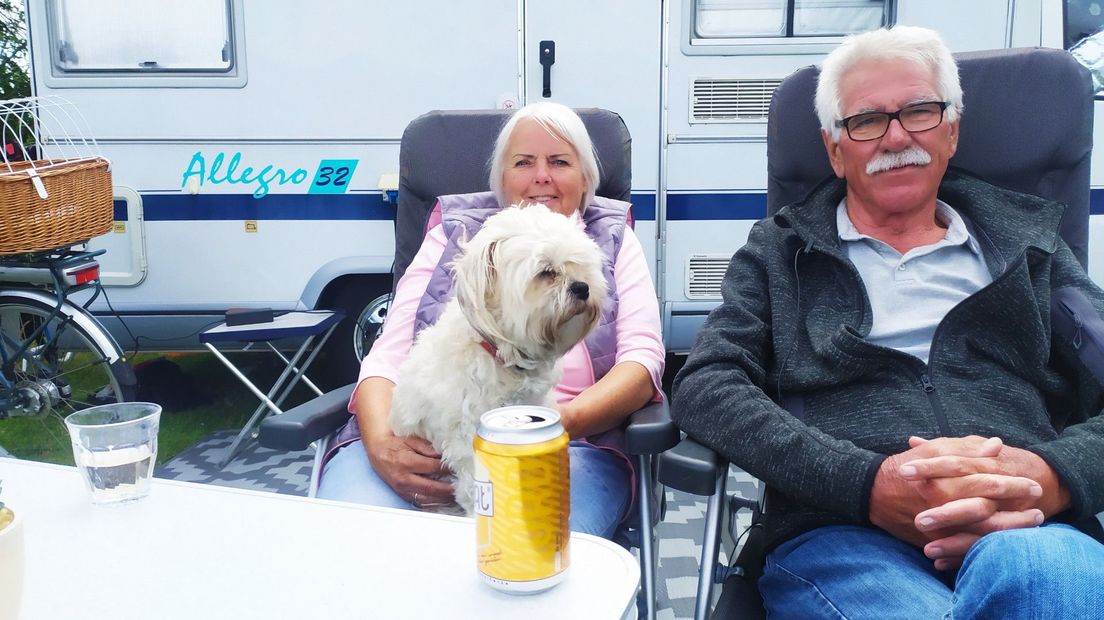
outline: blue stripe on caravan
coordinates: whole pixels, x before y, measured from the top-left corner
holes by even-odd
[[[394,211],[391,206],[383,202],[381,194],[272,194],[256,200],[251,194],[144,194],[142,198],[145,221],[269,220],[392,220]]]
[[[1104,215],[1104,189],[1090,189],[1090,215]]]
[[[656,193],[632,193],[631,197],[633,217],[635,221],[654,221],[656,218]]]
[[[142,194],[146,220],[155,221],[210,220],[375,220],[391,219],[393,211],[391,206],[383,202],[380,194],[323,195],[297,194],[272,195],[257,200],[246,194],[173,195],[157,194]],[[759,220],[766,215],[766,195],[761,193],[732,193],[680,194],[672,193],[668,195],[667,220]],[[632,193],[634,219],[640,221],[654,221],[656,217],[656,195],[652,193]],[[1090,193],[1090,215],[1104,215],[1104,189],[1092,189]],[[125,222],[128,213],[126,201],[114,200],[113,219]]]
[[[145,220],[149,221],[236,220],[392,220],[393,208],[382,201],[382,196],[378,194],[323,195],[319,194],[273,194],[257,200],[247,194],[209,194],[205,195],[169,194],[142,194]],[[655,193],[634,193],[632,197],[634,218],[639,221],[654,221],[656,217]],[[114,200],[113,218],[118,221],[126,221],[128,212],[126,200]]]
[[[706,220],[759,220],[766,216],[767,206],[766,193],[726,193],[684,194],[668,193],[667,198],[667,221]]]

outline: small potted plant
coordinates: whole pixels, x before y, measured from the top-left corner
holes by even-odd
[[[2,493],[2,481],[0,481],[0,618],[18,618],[22,594],[23,578],[23,537],[21,516],[11,507],[4,504]]]

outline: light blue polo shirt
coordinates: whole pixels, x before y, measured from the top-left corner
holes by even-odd
[[[935,243],[914,248],[903,255],[887,244],[858,231],[848,216],[845,198],[837,208],[837,227],[843,250],[859,271],[867,292],[873,312],[873,324],[866,341],[910,354],[927,363],[932,340],[937,326],[951,308],[992,281],[979,244],[969,230],[961,216],[945,203],[937,200],[936,217],[946,228],[945,238]]]

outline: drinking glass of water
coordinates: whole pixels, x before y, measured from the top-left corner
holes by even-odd
[[[66,417],[65,422],[71,438],[75,461],[91,493],[93,503],[100,504],[123,502],[140,498],[148,494],[157,451],[157,438],[161,406],[153,403],[128,402],[101,405],[76,412]]]

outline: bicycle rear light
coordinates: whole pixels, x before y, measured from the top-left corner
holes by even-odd
[[[71,285],[80,285],[95,281],[99,279],[99,267],[98,263],[94,263],[66,273],[66,281]]]

